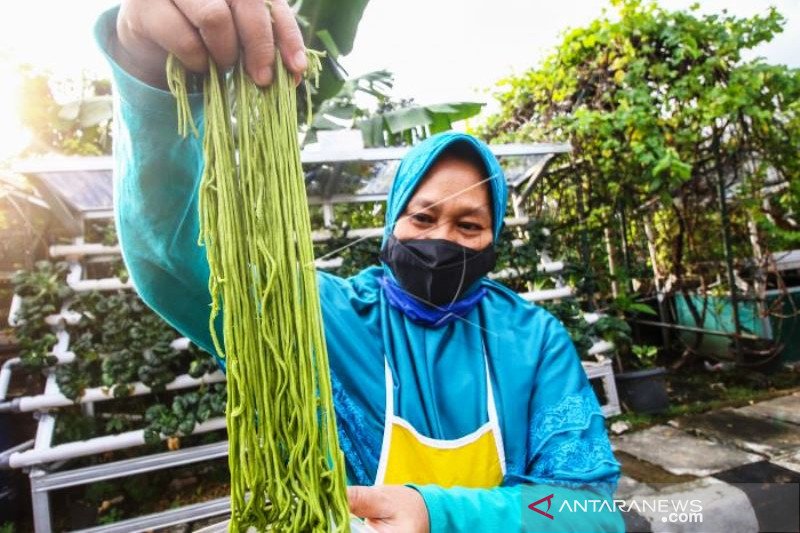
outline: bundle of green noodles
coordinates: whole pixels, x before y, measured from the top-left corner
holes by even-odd
[[[199,193],[200,241],[205,245],[210,269],[209,287],[213,303],[209,325],[215,347],[224,358],[227,370],[227,419],[231,481],[232,532],[254,527],[259,530],[327,532],[348,530],[349,517],[345,488],[344,460],[338,445],[313,253],[307,200],[299,154],[296,93],[294,82],[278,57],[274,84],[265,90],[252,83],[241,62],[228,77],[212,64],[204,82],[204,128],[203,143],[205,166]],[[188,103],[186,74],[176,59],[170,58],[167,69],[170,87],[178,102],[179,130],[183,135],[196,130]],[[319,54],[309,52],[309,74],[316,77],[320,68]],[[223,344],[213,325],[223,303]]]

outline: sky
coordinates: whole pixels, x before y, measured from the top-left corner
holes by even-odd
[[[353,52],[341,62],[352,76],[384,68],[395,73],[395,95],[425,104],[468,100],[490,102],[492,96],[487,92],[500,78],[536,65],[559,41],[559,36],[568,28],[584,25],[601,14],[606,2],[597,0],[553,0],[545,2],[528,0],[370,0],[359,28]],[[14,83],[11,63],[26,62],[50,71],[57,77],[78,77],[82,74],[108,76],[108,70],[92,39],[92,27],[98,14],[117,3],[113,0],[25,0],[16,2],[3,2],[0,12],[0,95],[0,157],[24,139],[14,122],[13,103]],[[746,16],[764,12],[773,4],[787,19],[786,30],[772,42],[755,52],[771,61],[800,68],[800,0],[699,0],[702,12],[718,12],[725,8],[735,15]],[[686,8],[696,0],[661,0],[661,5],[669,9]]]

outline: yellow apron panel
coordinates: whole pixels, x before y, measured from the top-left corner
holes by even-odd
[[[491,379],[484,349],[484,361],[487,390],[487,410],[489,421],[473,432],[453,440],[433,439],[420,435],[408,421],[396,415],[394,411],[394,380],[387,361],[385,364],[386,404],[384,436],[375,484],[434,484],[444,487],[457,486],[475,488],[486,488],[499,486],[505,474],[505,457],[502,438]]]
[[[433,447],[423,443],[407,428],[394,422],[392,431],[384,484],[403,484],[407,483],[426,484],[436,484],[446,488],[456,486],[476,488],[486,488],[498,486],[502,482],[503,475],[497,451],[497,445],[493,432],[488,430],[475,440],[453,448]]]

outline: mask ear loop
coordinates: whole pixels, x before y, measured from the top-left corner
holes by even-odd
[[[466,260],[467,262],[466,254],[466,250],[462,248],[463,261],[462,262],[462,271],[461,278],[459,282],[459,286],[455,292],[453,300],[448,304],[448,307],[454,304],[456,300],[457,300],[463,286],[466,274]]]

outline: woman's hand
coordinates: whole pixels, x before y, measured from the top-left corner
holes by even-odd
[[[284,64],[298,79],[307,66],[305,51],[301,33],[291,9],[285,0],[272,0],[271,16],[263,0],[123,0],[117,21],[118,42],[113,44],[112,54],[121,67],[144,82],[157,87],[166,87],[165,61],[168,54],[173,53],[190,71],[201,72],[207,71],[209,55],[221,68],[230,68],[242,52],[247,73],[260,85],[269,85],[272,81],[276,48],[281,54]]]
[[[408,487],[396,485],[385,486],[352,486],[347,488],[347,494],[351,513],[359,517],[367,519],[367,525],[381,533],[429,533],[429,519],[427,509],[422,496],[415,490]]]

